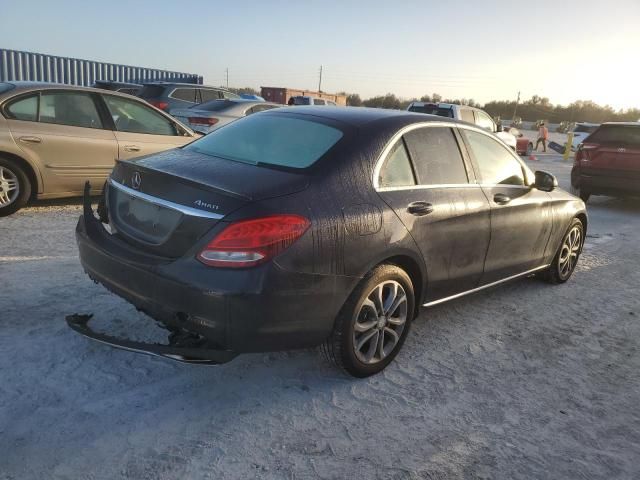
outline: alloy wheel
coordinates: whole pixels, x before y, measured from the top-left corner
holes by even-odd
[[[19,181],[17,175],[12,171],[6,167],[0,166],[0,208],[9,206],[18,198],[20,191]]]
[[[401,284],[393,280],[389,280],[379,284],[367,295],[357,315],[353,329],[353,346],[356,357],[360,362],[367,364],[374,364],[382,361],[393,352],[401,337],[406,324],[408,312],[408,301],[406,293]]]
[[[578,257],[580,253],[582,245],[582,229],[576,224],[565,237],[561,249],[558,262],[558,273],[562,279],[569,277],[576,265]]]

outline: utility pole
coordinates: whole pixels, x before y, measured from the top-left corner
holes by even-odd
[[[229,88],[229,70],[230,69],[226,68],[226,88]]]
[[[519,104],[520,96],[521,91],[518,91],[518,93],[516,103],[514,110],[514,112],[512,118],[512,122],[514,121],[516,116],[518,104]]]
[[[322,65],[320,66],[319,75],[319,83],[318,92],[321,92],[322,77],[322,73],[323,69]]]

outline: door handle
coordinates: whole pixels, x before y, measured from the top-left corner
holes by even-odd
[[[39,137],[31,136],[21,136],[23,137],[19,137],[19,139],[21,142],[28,143],[41,143],[42,141],[43,140]]]
[[[432,213],[434,209],[433,205],[427,202],[423,201],[418,201],[410,203],[407,207],[407,212],[413,215],[421,216]]]
[[[124,145],[124,150],[130,152],[138,152],[142,149],[138,146],[134,145],[126,145],[125,147]]]
[[[500,205],[508,204],[511,200],[511,198],[510,197],[506,195],[501,193],[496,193],[493,198],[494,202]]]

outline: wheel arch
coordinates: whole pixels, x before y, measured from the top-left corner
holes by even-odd
[[[420,307],[422,304],[425,291],[426,281],[426,275],[418,261],[410,255],[403,254],[399,254],[394,256],[389,257],[378,263],[378,265],[387,264],[395,265],[404,270],[409,276],[413,284],[415,297],[414,316],[418,315]]]
[[[0,157],[3,157],[9,160],[13,161],[24,170],[32,186],[31,199],[35,198],[42,190],[42,185],[39,177],[34,167],[27,160],[22,157],[10,152],[0,150]]]

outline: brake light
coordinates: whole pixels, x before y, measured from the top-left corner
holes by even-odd
[[[589,162],[590,158],[589,151],[596,149],[598,145],[594,145],[581,143],[578,146],[574,161],[574,165],[579,165],[580,162]]]
[[[285,214],[287,215],[275,215],[232,223],[221,232],[197,255],[197,259],[208,266],[234,268],[251,267],[267,261],[283,251],[301,237],[310,226],[310,221],[302,216]]]
[[[161,110],[165,110],[167,109],[169,105],[167,102],[155,100],[150,100],[149,103],[157,108]]]
[[[219,119],[215,118],[193,117],[188,117],[188,120],[190,124],[199,125],[205,125],[210,126],[214,125],[219,122]]]

